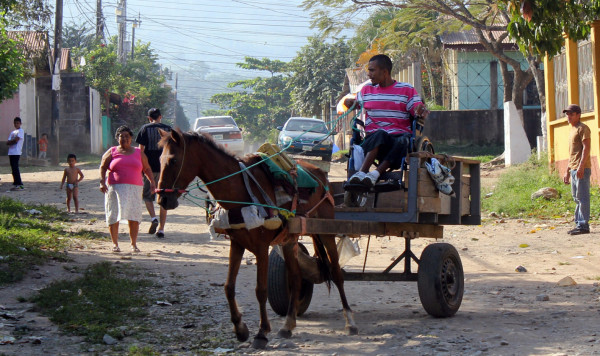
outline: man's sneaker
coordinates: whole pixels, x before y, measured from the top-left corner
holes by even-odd
[[[353,176],[352,175],[348,182],[351,184],[362,184],[362,182],[366,176],[366,173],[361,171],[357,171]]]
[[[21,191],[25,189],[23,185],[18,185],[20,186],[15,186],[9,190],[13,191]]]
[[[361,183],[366,186],[371,187],[375,185],[379,177],[379,172],[375,171],[374,171],[367,173],[363,179],[362,179]]]
[[[153,234],[155,233],[159,223],[158,220],[159,219],[153,219],[151,223],[151,225],[148,232],[149,234]]]
[[[159,232],[155,232],[157,233],[155,234],[157,238],[164,238],[165,236],[163,231],[157,231]]]
[[[590,230],[588,229],[580,228],[576,228],[574,229],[569,231],[570,235],[576,235],[585,234],[589,234],[590,232]]]

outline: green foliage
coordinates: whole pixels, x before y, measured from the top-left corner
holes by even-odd
[[[567,34],[570,39],[576,41],[588,38],[590,31],[589,22],[600,18],[600,2],[596,1],[535,0],[504,0],[510,12],[510,22],[507,29],[512,39],[518,43],[520,49],[525,55],[532,54],[542,57],[546,54],[551,57],[559,54],[564,43],[563,33]],[[532,15],[530,21],[524,18],[528,14]]]
[[[50,2],[45,0],[0,0],[0,18],[5,19],[10,27],[14,29],[31,29],[41,31],[48,30],[51,24],[51,20],[53,13],[51,7]]]
[[[226,114],[232,116],[243,129],[245,140],[262,142],[266,140],[270,129],[284,124],[289,117],[290,97],[290,91],[287,87],[288,76],[285,63],[280,61],[266,58],[258,59],[246,57],[244,63],[238,63],[238,66],[247,69],[268,71],[271,75],[270,77],[257,77],[252,79],[236,81],[227,85],[232,88],[239,88],[239,91],[212,95],[211,102],[226,110]]]
[[[11,98],[18,89],[19,84],[22,82],[28,72],[27,67],[27,62],[24,54],[19,48],[18,42],[9,38],[5,27],[6,25],[6,20],[2,17],[2,13],[0,11],[0,102],[8,98]]]
[[[96,44],[95,29],[90,28],[84,24],[69,23],[63,26],[62,37],[62,48],[70,48],[74,53],[78,53],[82,50],[93,50]]]
[[[345,40],[339,40],[333,43],[327,43],[324,38],[310,36],[308,44],[301,48],[289,65],[290,70],[294,72],[286,84],[290,90],[293,102],[293,107],[303,115],[307,116],[320,115],[324,106],[328,108],[331,102],[339,97],[342,91],[345,75],[345,69],[349,67],[351,63],[349,55],[350,49]]]
[[[529,161],[520,165],[511,167],[500,177],[496,186],[489,192],[483,191],[482,196],[492,192],[492,196],[482,199],[482,209],[489,212],[502,213],[509,217],[520,217],[545,219],[554,218],[565,218],[573,214],[575,206],[572,198],[570,185],[565,185],[555,171],[549,172],[547,157],[539,160],[532,155]],[[551,200],[546,200],[542,197],[531,201],[531,194],[544,187],[556,188],[560,195],[559,199]],[[591,190],[591,217],[597,219],[600,213],[600,190],[596,187]]]
[[[83,276],[70,282],[66,280],[53,282],[42,290],[31,300],[42,313],[49,316],[52,321],[64,329],[86,337],[90,342],[100,342],[104,334],[109,334],[116,338],[123,338],[122,332],[116,328],[129,324],[133,325],[147,314],[148,298],[144,290],[153,285],[149,280],[137,279],[137,272],[128,266],[114,266],[109,262],[102,262],[88,267]]]
[[[91,50],[82,51],[86,64],[77,68],[84,73],[87,84],[101,92],[106,96],[110,92],[119,94],[123,97],[132,98],[128,104],[124,102],[112,108],[111,116],[125,122],[132,127],[139,127],[146,122],[146,114],[149,107],[162,107],[167,101],[171,89],[162,86],[165,80],[160,70],[160,66],[157,61],[158,57],[150,47],[149,43],[137,42],[134,59],[128,59],[124,65],[118,60],[116,37],[113,37],[108,44],[98,44]],[[107,105],[105,100],[102,105]]]

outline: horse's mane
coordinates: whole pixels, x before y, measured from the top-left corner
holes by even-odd
[[[211,148],[219,152],[236,160],[239,160],[240,158],[230,151],[215,141],[209,134],[205,133],[200,133],[191,131],[183,132],[179,129],[175,129],[180,134],[185,137],[189,137],[190,140],[195,140],[207,145]],[[161,138],[158,144],[161,148],[165,146],[170,139],[170,135]],[[247,159],[242,159],[243,161],[247,161]],[[251,156],[253,155],[246,155]],[[249,158],[245,157],[243,158]]]

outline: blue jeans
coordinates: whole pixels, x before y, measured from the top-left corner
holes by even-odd
[[[587,167],[584,171],[584,177],[580,179],[577,178],[577,170],[571,170],[571,185],[573,198],[576,203],[576,206],[574,214],[574,218],[577,228],[589,230],[589,225],[588,223],[590,215],[590,185],[591,169]]]

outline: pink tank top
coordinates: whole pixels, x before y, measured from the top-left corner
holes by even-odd
[[[132,154],[126,155],[119,152],[116,146],[112,146],[111,151],[112,159],[109,166],[108,183],[109,185],[118,184],[127,184],[143,186],[142,175],[143,167],[141,157],[141,153],[140,149],[136,147],[134,152]]]

